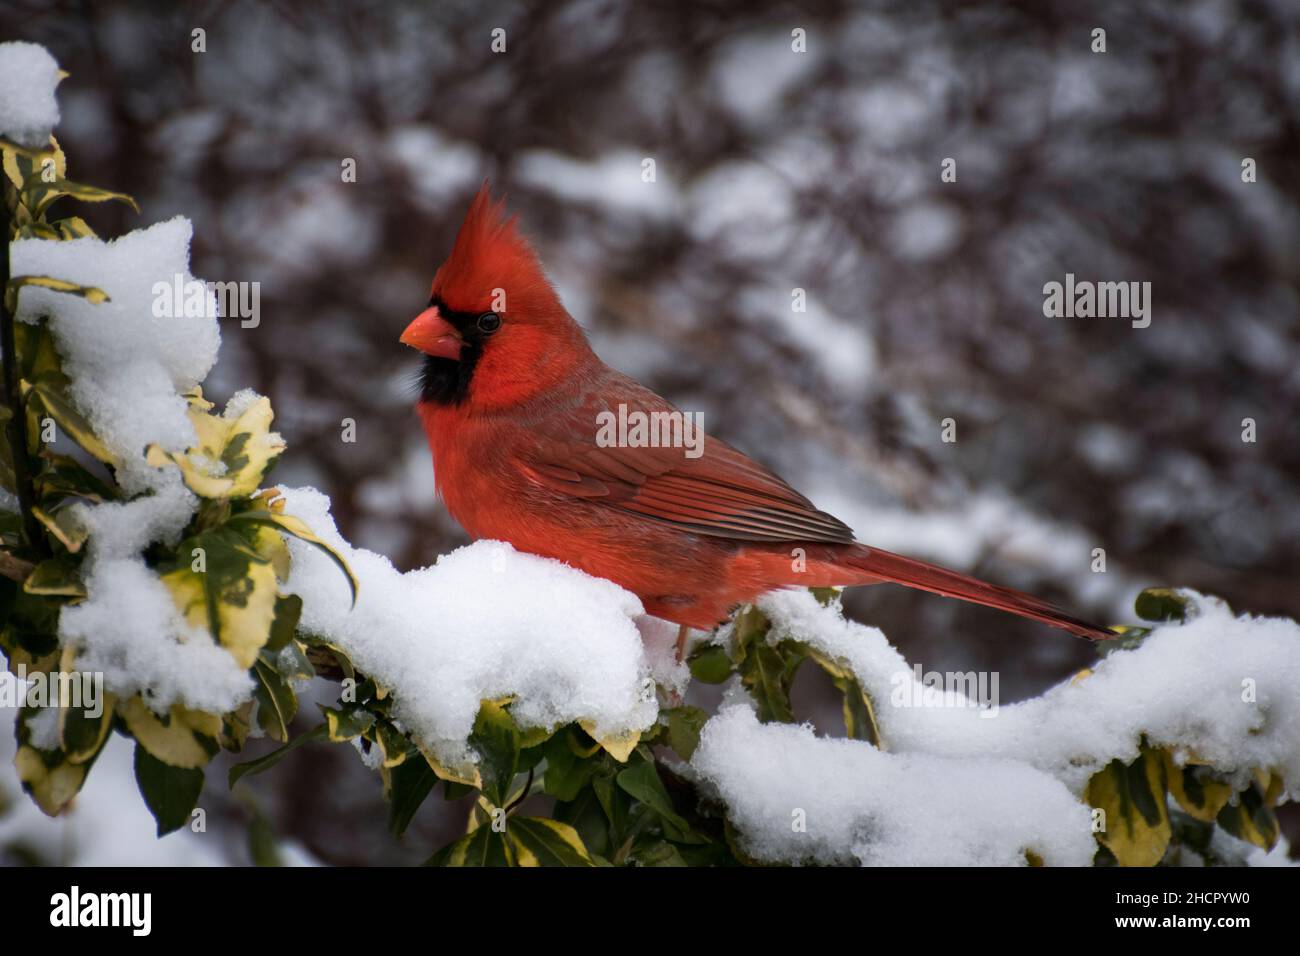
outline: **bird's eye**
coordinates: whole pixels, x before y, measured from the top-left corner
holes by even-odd
[[[498,330],[501,324],[501,318],[496,312],[485,312],[478,317],[477,322],[477,327],[479,331],[485,334],[491,334]]]

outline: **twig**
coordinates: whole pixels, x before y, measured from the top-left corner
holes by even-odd
[[[0,551],[0,575],[18,582],[24,581],[33,569],[34,565],[5,551]]]

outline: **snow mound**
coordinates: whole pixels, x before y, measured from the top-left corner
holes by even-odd
[[[54,90],[61,78],[58,64],[43,46],[27,42],[0,42],[0,135],[28,148],[39,149],[47,144],[53,127],[57,125],[60,116]]]
[[[575,721],[589,721],[597,738],[649,728],[658,712],[654,681],[681,687],[686,671],[671,664],[671,629],[648,628],[645,647],[637,618],[644,612],[638,598],[613,583],[590,576],[552,560],[521,553],[501,542],[481,541],[441,557],[434,566],[402,574],[383,556],[348,545],[336,530],[326,497],[313,489],[285,490],[285,511],[304,520],[349,563],[360,584],[357,605],[351,609],[349,590],[337,567],[315,547],[291,539],[292,571],[286,589],[303,597],[302,628],[342,647],[360,670],[394,692],[397,719],[445,764],[462,765],[473,758],[466,743],[482,700],[514,695],[511,712],[522,727],[553,727]]]
[[[215,363],[220,342],[215,299],[209,292],[205,315],[155,315],[155,284],[192,283],[189,267],[190,221],[181,216],[106,242],[93,237],[61,242],[22,239],[11,246],[11,268],[14,275],[48,275],[105,290],[111,301],[96,304],[82,298],[37,287],[26,287],[20,292],[17,319],[32,322],[47,314],[67,374],[72,380],[71,397],[122,464],[118,480],[129,494],[154,489],[162,473],[144,463],[145,446],[156,442],[169,451],[183,451],[196,442],[182,393],[198,385]]]
[[[761,861],[894,866],[990,866],[1028,865],[1030,852],[1045,865],[1089,866],[1096,849],[1089,810],[1058,780],[1025,764],[1006,760],[967,760],[916,754],[890,754],[859,740],[818,738],[808,726],[760,723],[749,707],[726,705],[706,725],[690,766],[718,791],[739,831],[745,851]]]
[[[933,701],[940,706],[910,705],[927,693],[905,660],[879,630],[847,621],[836,607],[822,607],[807,591],[772,593],[759,603],[774,623],[772,638],[795,637],[849,664],[875,703],[881,732],[888,750],[958,758],[1019,759],[1062,780],[1074,793],[1081,793],[1089,778],[1114,758],[1128,762],[1137,756],[1141,735],[1155,746],[1172,748],[1176,755],[1209,763],[1244,785],[1252,767],[1279,771],[1294,794],[1300,777],[1300,626],[1289,620],[1234,615],[1224,604],[1193,595],[1194,609],[1189,623],[1160,626],[1137,649],[1114,652],[1100,661],[1086,678],[1061,684],[1041,696],[1019,703],[984,709],[967,700]]]

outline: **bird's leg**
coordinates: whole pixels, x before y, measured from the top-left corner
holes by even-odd
[[[679,626],[679,631],[676,644],[676,659],[679,664],[684,660],[685,655],[687,638],[689,633],[689,627],[683,624]]]

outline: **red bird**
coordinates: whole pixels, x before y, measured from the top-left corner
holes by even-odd
[[[435,274],[428,306],[405,329],[400,341],[424,353],[418,407],[433,455],[437,488],[451,514],[473,538],[505,540],[520,550],[557,559],[635,592],[649,613],[687,628],[710,629],[726,619],[736,606],[783,586],[842,586],[890,582],[1008,611],[1093,640],[1111,638],[1114,632],[1067,615],[1041,599],[857,542],[848,526],[818,508],[774,473],[718,439],[704,436],[700,447],[620,447],[599,439],[611,413],[677,413],[668,401],[600,361],[544,274],[534,252],[484,183],[460,228],[451,255]]]

